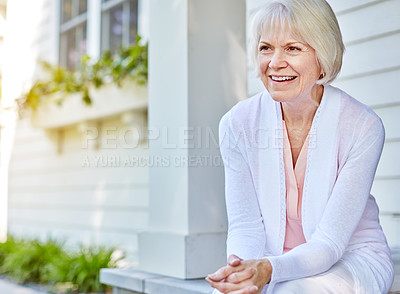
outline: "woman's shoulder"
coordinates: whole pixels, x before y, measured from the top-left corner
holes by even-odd
[[[339,129],[342,136],[349,135],[346,137],[354,139],[369,135],[380,137],[384,137],[384,127],[381,118],[375,113],[371,107],[363,103],[346,92],[340,89],[330,86],[330,92],[332,96],[336,95],[340,100]]]
[[[370,124],[382,125],[382,122],[379,116],[375,113],[371,107],[363,103],[359,100],[343,90],[329,85],[331,95],[337,94],[340,98],[340,119],[342,122],[345,121],[347,125],[357,125],[361,123],[364,124],[367,122]]]

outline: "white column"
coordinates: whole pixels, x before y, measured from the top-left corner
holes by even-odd
[[[146,271],[181,278],[195,278],[202,277],[226,263],[225,244],[227,226],[224,197],[224,175],[218,147],[218,123],[223,114],[239,100],[246,97],[246,89],[245,10],[245,0],[150,0],[149,91],[149,151],[150,177],[149,230],[139,235],[139,258],[140,268]]]

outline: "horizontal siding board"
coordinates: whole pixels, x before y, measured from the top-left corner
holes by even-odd
[[[331,6],[335,13],[340,13],[347,10],[351,9],[355,9],[358,7],[363,6],[369,4],[373,4],[378,2],[381,0],[350,0],[352,1],[346,0],[328,0],[328,2]]]
[[[369,4],[373,4],[381,1],[379,0],[350,0],[352,1],[346,0],[328,0],[328,2],[336,13],[340,13],[347,10],[351,9],[355,9],[358,7],[362,7]],[[247,9],[250,12],[259,7],[272,0],[248,0],[246,1]]]
[[[353,79],[335,81],[332,85],[336,86],[345,91],[363,103],[372,106],[376,106],[395,103],[400,103],[400,94],[396,86],[400,84],[400,67],[398,70],[361,77]]]
[[[400,142],[400,127],[399,129],[400,121],[400,116],[399,118],[400,110],[400,104],[399,106],[395,106],[391,107],[383,108],[376,109],[375,112],[380,116],[383,121],[385,127],[386,133],[386,139],[392,140],[397,138]]]
[[[9,209],[9,219],[10,223],[19,224],[24,224],[28,225],[36,223],[44,224],[48,223],[57,224],[60,228],[65,225],[84,226],[94,229],[123,230],[139,230],[147,228],[148,215],[147,211],[134,211],[130,212],[124,211],[106,211],[102,210],[82,211],[78,211],[72,210],[68,211],[60,210],[46,210],[42,209],[38,210],[20,208],[18,209]]]
[[[399,153],[400,147],[400,142],[387,142],[384,147],[379,165],[377,170],[376,177],[379,178],[400,178],[400,151]]]
[[[246,0],[246,8],[249,14],[250,13],[251,13],[256,9],[268,3],[268,0]]]
[[[74,171],[51,173],[43,175],[30,173],[11,177],[9,181],[10,190],[12,189],[24,186],[32,188],[47,187],[58,187],[62,189],[69,186],[86,186],[101,187],[106,186],[109,184],[113,185],[138,184],[148,184],[148,174],[147,169],[140,168],[120,167],[114,167],[110,166],[110,168],[106,167],[102,168],[85,168],[83,167]]]
[[[376,5],[366,7],[348,14],[345,14],[338,17],[338,20],[341,28],[344,41],[346,43],[368,38],[372,36],[378,36],[389,32],[398,31],[400,28],[400,1],[395,0],[381,2]],[[354,1],[346,1],[350,3]]]
[[[60,190],[48,193],[41,191],[37,192],[13,193],[9,201],[10,208],[32,204],[45,206],[63,206],[66,210],[70,206],[77,208],[90,206],[95,207],[99,206],[112,207],[144,208],[148,207],[148,190],[147,186],[142,188],[130,189],[102,189],[87,191],[77,191],[72,193],[68,191]]]
[[[128,189],[137,189],[148,188],[148,184],[136,184],[132,183],[122,184],[114,184],[104,183],[100,185],[80,185],[60,187],[56,186],[35,187],[23,186],[13,187],[10,190],[10,195],[16,193],[27,193],[31,192],[36,193],[36,192],[51,193],[56,193],[61,189],[66,192],[73,193],[81,191],[84,192],[89,191],[103,191],[104,189],[111,190],[115,190],[117,194],[119,190],[122,191]]]
[[[386,236],[388,243],[389,246],[393,248],[394,247],[400,247],[400,217],[396,217],[389,215],[381,215],[380,218],[380,223]]]
[[[377,179],[379,180],[375,180],[372,189],[372,193],[375,197],[380,209],[380,212],[384,214],[400,213],[400,196],[398,192],[400,189],[400,179],[390,180],[381,180]]]
[[[389,36],[374,40],[365,43],[357,44],[348,48],[344,55],[342,71],[340,77],[342,79],[353,76],[367,73],[373,73],[380,70],[389,68],[400,67],[400,51],[395,44],[400,44],[400,33],[395,35]]]
[[[18,174],[35,172],[36,173],[52,173],[56,170],[66,171],[71,170],[80,169],[83,167],[95,168],[97,166],[101,166],[100,162],[106,162],[107,157],[111,161],[111,157],[118,157],[121,164],[121,166],[131,167],[136,166],[141,162],[143,163],[148,157],[148,148],[137,147],[139,148],[127,149],[111,149],[93,150],[87,149],[71,152],[59,154],[43,154],[43,157],[35,156],[22,156],[14,157],[10,169],[11,174],[18,173]],[[85,163],[89,162],[89,166]],[[142,167],[147,167],[141,164]],[[138,164],[134,165],[136,161]]]

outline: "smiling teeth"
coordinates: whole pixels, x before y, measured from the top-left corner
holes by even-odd
[[[296,77],[288,77],[290,76],[285,77],[281,77],[271,76],[272,80],[277,81],[281,81],[292,80]]]

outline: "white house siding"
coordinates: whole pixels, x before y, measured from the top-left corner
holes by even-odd
[[[380,207],[380,213],[381,223],[386,233],[390,247],[400,246],[400,132],[400,95],[398,89],[400,82],[400,52],[398,48],[400,44],[400,1],[396,0],[379,1],[375,0],[359,0],[355,1],[341,0],[328,0],[337,15],[346,47],[342,71],[338,79],[333,84],[347,92],[364,103],[371,106],[383,120],[386,130],[386,142],[372,191]],[[249,68],[249,96],[263,89],[262,84],[254,78],[251,68]],[[249,12],[256,7],[267,2],[260,0],[247,0]]]
[[[145,110],[141,110],[136,113],[135,123],[127,124],[118,114],[91,123],[99,132],[98,140],[93,144],[92,140],[86,144],[89,138],[79,124],[64,127],[57,130],[49,130],[33,127],[29,118],[17,121],[8,177],[8,232],[13,235],[45,238],[52,237],[62,240],[73,246],[81,243],[97,245],[118,246],[127,253],[129,262],[137,263],[137,233],[147,228],[148,194],[148,169],[146,165],[138,166],[136,159],[147,158],[148,150],[144,142],[133,148],[128,137],[124,137],[122,131],[135,127],[145,127],[147,121]],[[5,68],[3,75],[16,81],[10,85],[3,82],[3,89],[9,99],[15,98],[15,93],[21,92],[22,87],[37,77],[40,72],[35,63],[38,57],[53,62],[57,62],[58,40],[58,1],[50,0],[12,0],[8,6],[8,23],[11,30],[20,32],[19,36],[13,35],[7,45],[15,51],[9,50],[8,59],[16,61]],[[21,72],[31,72],[28,76],[12,70],[18,66]],[[29,6],[32,10],[26,14],[20,13]],[[25,47],[14,49],[15,44]],[[25,57],[22,63],[20,53]]]

